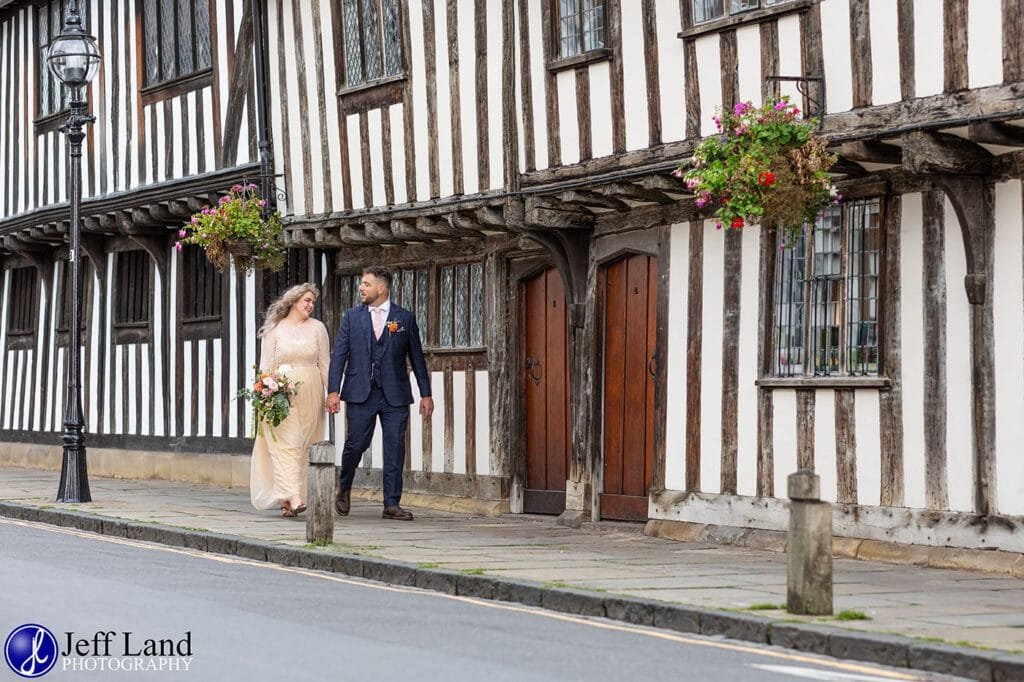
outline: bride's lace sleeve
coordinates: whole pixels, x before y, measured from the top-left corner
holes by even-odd
[[[261,372],[272,372],[277,367],[276,356],[276,332],[272,330],[265,333],[262,339],[261,344],[260,363],[259,367]]]
[[[318,366],[322,379],[325,391],[328,383],[328,376],[330,361],[330,354],[331,348],[330,339],[325,325],[321,322],[317,327],[316,335],[317,333]]]

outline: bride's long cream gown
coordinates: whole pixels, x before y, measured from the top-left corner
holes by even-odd
[[[264,423],[261,435],[257,433],[252,453],[250,483],[251,502],[258,510],[280,507],[285,500],[306,499],[308,456],[308,445],[323,438],[325,407],[325,393],[330,355],[329,339],[325,326],[318,320],[309,317],[304,323],[296,325],[285,320],[264,335],[261,347],[260,371],[274,371],[284,364],[291,365],[290,379],[301,383],[291,405],[288,417],[272,430]]]

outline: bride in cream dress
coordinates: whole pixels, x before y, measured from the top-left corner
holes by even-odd
[[[272,430],[264,423],[261,435],[257,433],[252,452],[250,483],[251,500],[254,507],[260,509],[280,508],[284,517],[292,517],[305,511],[308,460],[307,451],[310,444],[321,439],[324,431],[325,395],[330,355],[329,336],[323,323],[311,317],[319,292],[314,285],[307,283],[291,287],[268,307],[265,323],[258,334],[261,338],[260,371],[278,371],[283,364],[291,367],[287,374],[291,380],[300,384],[292,401],[288,417]]]

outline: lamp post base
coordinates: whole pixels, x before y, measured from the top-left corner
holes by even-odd
[[[88,502],[92,501],[86,466],[86,449],[84,443],[71,445],[65,442],[63,449],[62,469],[58,493],[56,501],[68,503]]]

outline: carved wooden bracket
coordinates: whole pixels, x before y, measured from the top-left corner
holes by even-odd
[[[914,173],[929,173],[983,175],[990,172],[993,159],[993,155],[979,145],[954,135],[944,133],[916,131],[903,135],[903,153],[902,158],[904,170]]]

